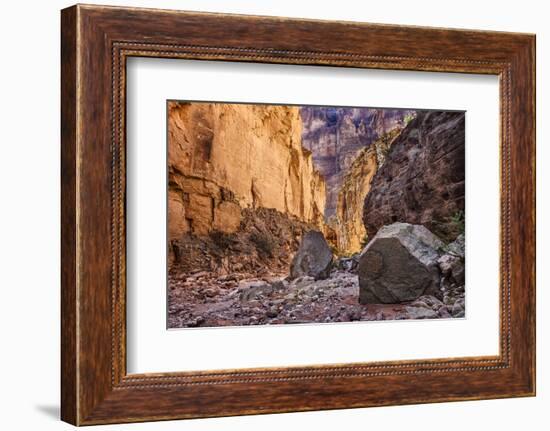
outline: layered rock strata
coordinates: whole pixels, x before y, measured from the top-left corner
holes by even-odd
[[[242,211],[247,208],[270,208],[295,219],[318,227],[322,227],[325,202],[325,184],[321,175],[315,170],[311,153],[301,145],[302,126],[298,107],[212,103],[190,103],[170,102],[168,108],[168,170],[169,180],[168,201],[169,237],[172,241],[186,234],[206,235],[215,230],[229,234],[238,230],[242,220]]]

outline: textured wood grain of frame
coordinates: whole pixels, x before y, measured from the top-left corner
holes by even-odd
[[[62,174],[62,386],[61,419],[77,425],[327,409],[496,398],[535,395],[535,35],[338,22],[78,5],[62,11],[61,43],[62,47],[62,145],[61,152]],[[446,358],[429,360],[238,370],[127,375],[125,363],[125,93],[126,59],[131,56],[342,66],[348,67],[494,74],[500,77],[501,152],[500,355],[493,357]]]

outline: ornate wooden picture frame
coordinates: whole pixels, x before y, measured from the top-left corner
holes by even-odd
[[[263,17],[78,5],[62,11],[61,44],[62,53],[61,134],[62,245],[61,410],[62,420],[78,425],[283,412],[527,396],[535,395],[535,35]],[[498,75],[500,84],[501,217],[500,227],[500,355],[494,356],[237,370],[143,374],[126,373],[125,142],[126,59],[133,56],[205,60],[338,66],[360,68],[470,73]]]

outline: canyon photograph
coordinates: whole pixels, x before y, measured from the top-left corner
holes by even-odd
[[[168,329],[206,327],[462,318],[466,315],[465,296],[465,112],[365,107],[313,106],[171,101],[167,101],[167,321]]]

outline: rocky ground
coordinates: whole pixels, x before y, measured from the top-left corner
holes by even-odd
[[[290,265],[290,271],[282,266],[272,270],[230,271],[219,272],[207,270],[184,271],[182,265],[169,272],[168,323],[169,328],[337,322],[465,317],[465,298],[464,235],[447,245],[423,226],[404,223],[394,223],[381,229],[362,252],[351,257],[335,259],[322,233],[312,230],[305,233]]]
[[[464,301],[462,293],[462,308],[459,298],[447,295],[447,304],[433,296],[426,295],[408,303],[396,304],[358,304],[359,286],[357,274],[349,270],[334,269],[326,280],[317,280],[306,275],[290,281],[281,276],[273,275],[255,279],[251,274],[236,273],[218,277],[203,271],[192,274],[170,275],[169,280],[169,313],[168,324],[169,328],[312,323],[390,320],[447,318],[464,316]]]
[[[170,134],[174,147],[169,165],[169,227],[168,324],[169,328],[388,320],[465,317],[464,170],[464,112],[419,111],[409,120],[407,111],[345,111],[341,122],[331,110],[302,109],[304,151],[299,145],[300,120],[297,109],[279,109],[182,105],[171,111]],[[245,150],[236,153],[232,150],[243,141],[242,131],[251,131]],[[349,170],[351,176],[345,182],[341,173]],[[334,145],[333,134],[344,145]],[[339,148],[337,153],[326,153],[332,147]],[[399,134],[383,139],[392,130]],[[323,221],[323,215],[330,218],[330,226]],[[227,135],[227,130],[237,130],[236,135]],[[289,165],[280,172],[276,167]]]

